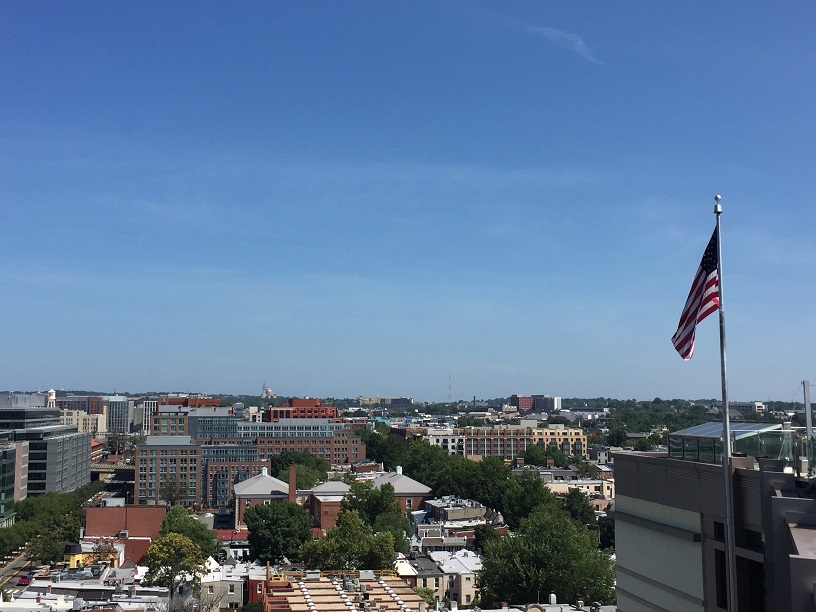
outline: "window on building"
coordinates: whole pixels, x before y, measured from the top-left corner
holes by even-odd
[[[213,594],[214,592],[214,587],[211,585],[210,584],[207,588],[207,593],[209,594]]]
[[[234,594],[235,592],[235,585],[233,584],[229,584],[228,593],[230,594]]]

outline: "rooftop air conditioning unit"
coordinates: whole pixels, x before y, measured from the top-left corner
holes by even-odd
[[[120,530],[118,536],[119,539],[128,539],[129,537],[129,530]]]

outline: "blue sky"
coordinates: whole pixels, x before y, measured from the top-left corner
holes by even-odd
[[[780,3],[329,2],[6,3],[0,21],[0,216],[4,246],[0,266],[5,351],[0,352],[0,388],[67,388],[258,393],[263,380],[279,394],[312,396],[405,395],[434,400],[454,399],[544,393],[569,397],[717,397],[720,391],[717,317],[701,324],[694,359],[683,363],[669,342],[714,221],[712,196],[721,192],[730,397],[735,400],[800,399],[799,380],[814,379],[814,189],[816,161],[816,4]]]

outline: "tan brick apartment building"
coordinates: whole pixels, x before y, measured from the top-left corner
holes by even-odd
[[[490,456],[499,456],[510,461],[528,447],[536,445],[544,447],[555,446],[566,455],[583,457],[587,451],[587,436],[580,428],[571,428],[558,424],[542,428],[519,425],[499,425],[495,427],[473,427],[461,428],[427,429],[425,436],[429,443],[440,447],[451,454],[458,454],[474,459]]]

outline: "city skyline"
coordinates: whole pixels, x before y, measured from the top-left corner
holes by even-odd
[[[699,324],[694,358],[684,364],[670,343],[692,279],[714,225],[713,195],[723,194],[724,303],[727,315],[729,394],[733,400],[800,401],[800,380],[816,378],[809,349],[816,342],[812,248],[813,78],[809,60],[816,52],[810,29],[816,6],[728,2],[717,6],[661,6],[638,2],[606,6],[469,3],[386,5],[366,2],[350,5],[248,3],[236,8],[210,2],[126,5],[85,3],[8,6],[0,47],[0,73],[8,87],[0,100],[0,209],[6,246],[1,264],[7,349],[0,360],[0,386],[11,388],[190,389],[196,392],[252,394],[263,380],[281,396],[412,396],[421,401],[484,397],[541,392],[563,397],[666,398],[720,397],[717,317]]]

